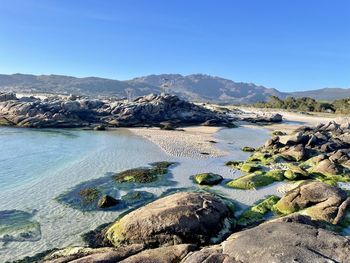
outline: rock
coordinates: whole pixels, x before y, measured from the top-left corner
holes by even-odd
[[[144,247],[141,245],[129,245],[131,246],[115,248],[109,247],[96,248],[78,247],[69,247],[62,249],[57,250],[50,253],[40,260],[34,262],[55,263],[63,263],[67,262],[82,263],[92,262],[95,263],[118,262],[141,251]]]
[[[264,216],[269,212],[270,212],[273,206],[278,202],[280,198],[276,196],[270,196],[260,201],[242,213],[238,219],[237,224],[240,226],[246,226],[254,224],[263,220]]]
[[[332,232],[303,224],[275,222],[276,223],[266,223],[254,228],[236,233],[230,236],[226,241],[222,243],[222,253],[228,256],[231,260],[235,260],[239,262],[248,263],[275,262],[273,263],[296,262],[348,262],[350,250],[350,239]]]
[[[198,174],[193,176],[195,182],[200,185],[215,185],[219,183],[223,180],[223,177],[220,175],[212,173],[201,173],[203,174]]]
[[[217,245],[218,246],[213,246],[204,248],[198,251],[192,252],[190,252],[182,262],[183,263],[238,263],[240,262],[234,260],[228,256],[229,255],[223,253],[222,247]]]
[[[165,162],[158,162],[156,163],[151,164],[151,167],[143,167],[131,169],[124,171],[121,172],[115,175],[114,178],[118,183],[148,183],[153,182],[158,180],[160,176],[165,174],[168,173],[168,167],[175,163]]]
[[[175,130],[175,125],[174,127],[173,123],[169,122],[161,122],[160,125],[160,129],[163,130]]]
[[[340,149],[342,150],[338,150],[334,153],[330,155],[329,159],[331,162],[340,164],[344,163],[350,159],[350,151],[349,149],[345,150],[346,149]]]
[[[93,128],[93,129],[97,131],[105,131],[106,130],[106,126],[102,125],[98,125]]]
[[[179,245],[169,246],[146,250],[139,253],[119,262],[122,263],[177,263],[181,261],[190,251],[194,251],[197,247],[195,245],[185,244],[181,244]]]
[[[309,139],[308,136],[305,135],[301,132],[296,132],[295,134],[288,136],[286,136],[280,137],[280,142],[284,144],[289,146],[294,145],[300,144],[307,143]]]
[[[350,199],[348,201],[347,193],[340,189],[321,182],[313,181],[308,181],[289,191],[274,207],[278,211],[283,214],[290,214],[305,209],[305,213],[310,216],[314,220],[321,220],[332,224],[336,224],[341,221],[344,215],[344,211],[340,207],[346,208]]]
[[[294,159],[296,161],[300,161],[306,159],[307,154],[306,153],[304,146],[302,144],[298,144],[300,145],[293,146],[289,148],[289,149],[282,152],[281,153],[282,156],[285,157]]]
[[[311,169],[311,171],[316,173],[320,173],[326,176],[331,175],[337,175],[342,173],[342,172],[339,166],[332,162],[328,159],[325,159],[321,161]]]
[[[273,177],[267,176],[261,173],[256,174],[255,173],[242,176],[227,183],[227,186],[238,189],[246,190],[251,189],[257,189],[261,187],[266,186],[276,181]]]
[[[290,165],[286,171],[284,173],[284,177],[285,177],[290,180],[302,179],[306,179],[308,177],[308,173],[298,166],[294,165]]]
[[[261,167],[259,165],[252,163],[243,163],[241,167],[240,168],[241,171],[247,173],[255,172],[256,171],[261,170]]]
[[[11,100],[17,100],[16,94],[12,93],[4,93],[0,92],[0,102],[3,102]]]
[[[272,134],[272,135],[277,136],[282,136],[287,134],[285,132],[276,130],[277,131],[273,131]]]
[[[230,220],[232,213],[227,205],[221,200],[211,194],[190,192],[181,192],[157,200],[126,215],[111,225],[107,230],[105,236],[114,246],[133,244],[143,244],[147,246],[158,245],[163,245],[187,243],[200,244],[207,244],[223,238],[229,231],[231,227]]]
[[[278,114],[275,114],[271,115],[270,120],[272,122],[279,123],[277,122],[282,122],[283,118],[282,118],[283,116],[282,115],[277,113]]]
[[[41,229],[40,224],[32,219],[35,213],[35,210],[31,213],[23,211],[17,210],[4,210],[0,212],[0,241],[4,244],[11,242],[20,242],[37,241],[41,239]]]
[[[240,168],[244,162],[242,161],[229,161],[225,163],[225,165],[236,169],[240,169]]]
[[[247,152],[254,152],[255,150],[255,148],[247,146],[246,146],[242,148],[242,151]]]
[[[105,195],[101,197],[98,202],[98,207],[101,208],[108,208],[116,205],[120,202],[119,201],[108,195]]]

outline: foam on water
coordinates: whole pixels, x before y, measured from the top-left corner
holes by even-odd
[[[81,182],[101,177],[111,172],[116,172],[145,165],[152,162],[161,161],[174,161],[180,163],[171,169],[173,180],[177,182],[176,188],[193,187],[193,182],[189,179],[190,175],[203,172],[212,172],[221,174],[226,180],[239,177],[240,173],[223,165],[227,160],[245,160],[250,153],[241,152],[240,148],[244,146],[261,146],[269,136],[267,130],[260,128],[241,128],[234,129],[224,129],[215,134],[216,146],[231,153],[227,156],[200,160],[182,157],[174,157],[166,154],[158,147],[145,139],[138,137],[123,129],[114,131],[102,132],[75,130],[39,130],[0,128],[1,151],[0,156],[0,210],[9,210],[16,209],[30,212],[37,209],[33,219],[41,224],[41,240],[33,242],[11,242],[0,247],[0,257],[3,261],[16,259],[52,248],[83,244],[80,235],[104,223],[113,221],[122,211],[111,211],[83,212],[63,205],[54,200],[58,195]],[[251,190],[247,191],[231,189],[221,185],[213,187],[212,189],[234,199],[242,205],[249,205],[269,194],[278,194],[276,190],[280,182],[258,190]],[[145,187],[141,189],[159,195],[163,193],[168,187]],[[125,194],[126,190],[121,190],[121,194]]]

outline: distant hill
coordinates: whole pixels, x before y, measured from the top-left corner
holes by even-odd
[[[126,89],[132,90],[134,97],[145,95],[151,93],[158,93],[162,92],[165,83],[168,92],[193,101],[203,102],[226,103],[251,103],[263,101],[267,101],[271,95],[283,98],[290,96],[307,96],[324,100],[331,100],[346,97],[350,97],[350,89],[325,89],[301,92],[286,93],[273,89],[251,83],[237,82],[219,77],[201,74],[196,74],[184,76],[179,74],[170,74],[152,75],[135,78],[131,80],[123,81],[94,77],[78,78],[69,76],[57,75],[40,75],[18,74],[8,75],[0,74],[0,91],[11,91],[19,93],[34,93],[67,94],[86,95],[92,97],[110,97],[114,96],[122,98],[126,96]]]
[[[151,93],[158,93],[162,91],[162,85],[167,84],[169,92],[194,101],[206,101],[222,103],[248,103],[267,100],[270,95],[280,96],[284,96],[284,94],[274,89],[267,88],[250,83],[235,82],[231,80],[200,74],[184,76],[177,74],[173,74],[153,75],[141,77],[126,81],[121,81],[95,77],[79,78],[67,76],[55,75],[42,75],[15,74],[11,75],[0,75],[0,90],[27,93],[75,94],[80,95],[85,95],[97,97],[107,97],[111,96],[126,97],[125,89],[133,89],[133,96],[139,96]]]
[[[310,97],[319,100],[327,100],[332,101],[337,99],[346,98],[350,98],[350,88],[346,89],[342,88],[322,88],[324,89],[310,90],[311,91],[292,92],[291,95],[298,97]]]
[[[174,93],[184,97],[199,101],[205,101],[226,103],[248,103],[267,100],[269,96],[273,95],[278,96],[286,96],[275,89],[271,89],[261,86],[256,85],[251,83],[235,82],[231,80],[213,76],[201,74],[196,74],[185,76],[177,74],[164,74],[162,75],[152,75],[136,78],[126,82],[132,85],[140,85],[147,86],[149,85],[159,87],[164,83],[164,79],[168,84],[169,90]]]

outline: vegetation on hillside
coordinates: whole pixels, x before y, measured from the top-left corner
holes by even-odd
[[[332,102],[328,102],[318,101],[312,98],[306,97],[297,98],[293,97],[288,97],[284,100],[279,98],[275,96],[271,96],[268,102],[260,102],[253,104],[254,107],[265,108],[277,108],[282,109],[302,111],[313,112],[321,112],[338,113],[345,114],[350,113],[350,98],[336,100]]]

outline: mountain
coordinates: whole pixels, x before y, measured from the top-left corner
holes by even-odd
[[[318,100],[326,100],[330,101],[338,99],[346,98],[350,98],[350,88],[346,89],[342,88],[322,88],[324,89],[310,90],[311,91],[292,92],[291,95],[298,97],[311,97]]]
[[[282,97],[286,95],[276,90],[256,85],[251,83],[235,82],[234,81],[218,77],[201,74],[196,74],[185,76],[177,74],[165,74],[161,75],[151,75],[137,78],[127,81],[130,85],[149,85],[159,87],[163,85],[161,84],[167,83],[169,90],[174,93],[196,101],[205,101],[227,103],[247,103],[260,101],[268,99],[269,96],[273,95]]]
[[[116,96],[123,97],[125,96],[125,89],[132,88],[137,96],[159,91],[159,89],[149,87],[140,89],[131,86],[127,83],[122,81],[100,78],[95,77],[79,78],[69,76],[55,75],[38,75],[40,76],[24,74],[2,75],[0,73],[0,90],[5,91],[11,91],[19,93],[39,93],[62,94],[69,94],[84,95],[96,97]]]
[[[69,76],[55,75],[38,75],[18,74],[8,75],[0,74],[0,91],[11,91],[19,93],[39,93],[62,94],[70,94],[85,95],[95,97],[108,97],[113,96],[122,97],[126,97],[126,89],[131,89],[133,92],[133,96],[139,96],[151,93],[158,93],[162,91],[165,83],[168,86],[166,91],[194,101],[206,101],[222,103],[249,103],[258,101],[267,100],[269,96],[273,95],[281,97],[286,95],[274,89],[267,88],[250,83],[236,82],[227,79],[201,74],[197,74],[185,76],[177,74],[173,74],[151,75],[130,80],[124,81],[93,77],[79,78]]]
[[[201,74],[196,74],[184,76],[179,74],[166,74],[145,76],[123,81],[94,77],[79,78],[75,77],[59,75],[40,75],[18,74],[8,75],[0,74],[0,91],[10,91],[18,93],[38,93],[61,94],[70,94],[83,95],[102,98],[115,96],[120,98],[126,96],[126,90],[132,90],[133,97],[145,95],[152,93],[161,93],[165,87],[168,92],[193,101],[202,102],[227,103],[251,103],[268,100],[271,95],[283,98],[290,96],[296,96],[300,97],[305,96],[323,100],[332,100],[346,97],[350,97],[350,89],[328,88],[317,90],[288,93],[280,92],[275,89],[268,88],[251,83],[237,82],[219,77]]]

